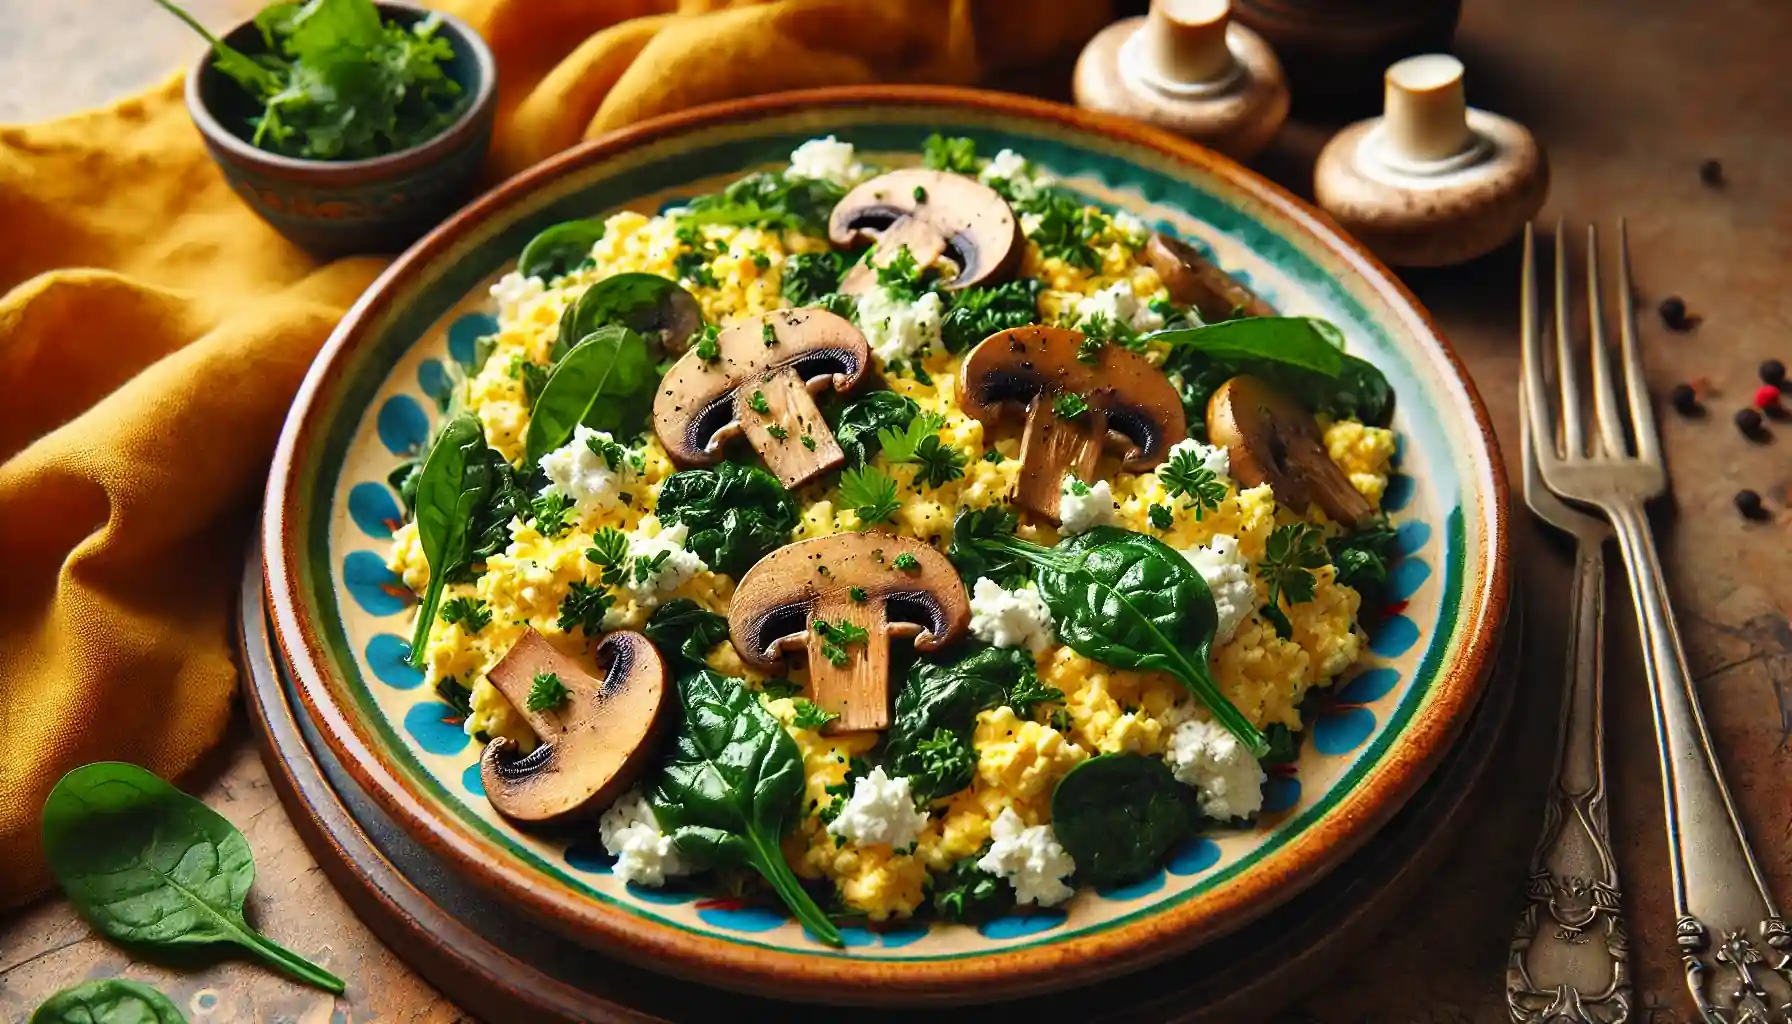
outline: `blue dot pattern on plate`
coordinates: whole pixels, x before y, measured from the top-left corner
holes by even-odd
[[[1401,555],[1411,555],[1422,549],[1429,540],[1432,532],[1430,525],[1422,521],[1412,520],[1400,524],[1396,530],[1396,542]]]
[[[409,593],[398,576],[388,570],[383,559],[373,552],[357,551],[347,555],[344,561],[343,583],[357,604],[368,614],[376,616],[391,616],[403,611],[410,605]]]
[[[482,768],[480,762],[474,762],[462,771],[461,783],[464,790],[474,797],[483,799],[486,795],[483,787]]]
[[[407,456],[421,449],[427,440],[430,428],[428,417],[419,403],[410,395],[398,394],[390,397],[381,405],[376,422],[376,431],[383,446],[393,455]]]
[[[563,856],[568,865],[574,869],[590,873],[607,874],[611,872],[616,860],[597,840],[593,839],[572,844],[565,851]]]
[[[425,752],[438,755],[447,755],[460,752],[469,744],[470,738],[465,734],[457,712],[446,703],[431,700],[414,705],[404,716],[404,729]]]
[[[408,641],[391,634],[378,634],[370,640],[365,650],[366,659],[376,678],[395,689],[402,690],[414,689],[422,684],[424,677],[422,672],[410,664],[410,646]]]
[[[739,932],[754,933],[769,931],[778,927],[788,920],[787,915],[779,911],[757,907],[726,908],[722,907],[704,907],[697,910],[699,919],[713,926]]]
[[[1381,500],[1383,511],[1393,512],[1402,510],[1409,504],[1416,490],[1416,483],[1413,477],[1402,474],[1391,474]]]
[[[468,313],[457,318],[448,328],[447,335],[450,355],[463,365],[470,365],[473,361],[477,339],[498,332],[497,319],[486,313]]]
[[[1337,756],[1348,753],[1361,745],[1375,729],[1377,719],[1374,713],[1366,708],[1354,707],[1344,707],[1321,714],[1314,724],[1313,736],[1315,749],[1325,756]]]
[[[1158,870],[1148,877],[1139,881],[1123,885],[1102,887],[1097,890],[1099,895],[1105,899],[1122,901],[1137,899],[1154,893],[1162,889],[1165,883],[1165,872]]]
[[[441,361],[433,358],[423,360],[418,367],[418,384],[423,392],[433,398],[439,398],[448,393],[452,386],[452,380]]]
[[[1429,564],[1423,559],[1408,557],[1398,561],[1391,570],[1388,591],[1390,598],[1396,601],[1404,601],[1410,599],[1430,576],[1431,570]]]
[[[1394,615],[1376,625],[1370,639],[1370,650],[1383,658],[1395,658],[1409,650],[1419,639],[1419,629],[1412,619],[1404,615]]]
[[[929,929],[925,926],[915,925],[908,925],[889,929],[880,933],[882,945],[886,948],[898,948],[912,944],[926,937],[929,933]]]
[[[1263,813],[1275,814],[1288,811],[1298,804],[1301,796],[1301,782],[1296,776],[1271,774],[1264,785]]]
[[[376,540],[389,540],[392,536],[395,526],[402,518],[397,502],[387,487],[380,483],[364,482],[354,486],[349,492],[347,506],[350,518],[363,533]]]
[[[1183,842],[1170,853],[1165,866],[1169,872],[1181,877],[1192,875],[1208,870],[1217,864],[1221,858],[1221,850],[1215,842],[1205,837],[1194,837]]]
[[[669,905],[681,904],[691,902],[698,898],[698,894],[692,891],[683,889],[659,889],[642,886],[630,881],[626,887],[630,895],[645,902]]]
[[[1370,704],[1380,699],[1393,689],[1399,680],[1399,674],[1395,669],[1383,667],[1367,670],[1352,678],[1338,693],[1338,700],[1343,703],[1352,704]]]
[[[846,948],[861,947],[875,945],[878,940],[876,933],[864,928],[847,926],[843,926],[838,929]]]
[[[1068,916],[1063,910],[1038,910],[1029,913],[1010,915],[994,919],[980,925],[978,930],[983,936],[993,939],[1012,939],[1037,934],[1057,928],[1064,924]]]

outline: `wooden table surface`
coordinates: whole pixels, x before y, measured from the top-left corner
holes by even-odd
[[[1651,382],[1659,394],[1679,380],[1704,376],[1722,390],[1703,421],[1663,415],[1676,496],[1659,518],[1670,581],[1699,688],[1743,816],[1782,902],[1792,898],[1792,523],[1745,524],[1730,504],[1737,488],[1755,488],[1781,511],[1792,487],[1792,424],[1778,425],[1769,444],[1749,444],[1730,425],[1730,412],[1748,401],[1761,359],[1792,357],[1792,79],[1780,70],[1792,44],[1792,9],[1780,0],[1712,0],[1696,5],[1654,0],[1468,0],[1457,45],[1469,68],[1470,100],[1528,123],[1548,148],[1554,179],[1546,216],[1610,224],[1628,215]],[[1504,1021],[1503,968],[1553,748],[1567,577],[1564,555],[1521,515],[1515,557],[1532,627],[1516,721],[1496,769],[1503,781],[1450,862],[1400,923],[1279,1020],[1288,1024],[1448,1024]],[[247,833],[261,868],[250,911],[276,940],[324,955],[350,986],[336,1001],[234,961],[182,975],[129,961],[52,898],[0,922],[0,1020],[22,1019],[49,993],[97,973],[124,972],[162,986],[198,1021],[444,1022],[468,1019],[369,934],[331,889],[291,828],[245,731],[238,727],[202,794]],[[147,0],[0,0],[0,122],[56,115],[110,99],[155,80],[198,47]],[[1619,588],[1611,596],[1609,687],[1613,813],[1638,995],[1637,1022],[1659,1024],[1690,1019],[1673,938],[1654,743],[1628,598]],[[1509,248],[1468,266],[1405,276],[1470,366],[1509,453],[1516,453],[1516,249]],[[1263,168],[1300,191],[1323,133],[1293,126]],[[1692,333],[1669,333],[1649,310],[1666,294],[1679,294],[1702,320]],[[258,6],[245,0],[195,0],[187,5],[213,26]],[[1702,186],[1697,168],[1707,157],[1723,160],[1725,186]],[[1029,83],[1043,92],[1063,92],[1058,83]]]

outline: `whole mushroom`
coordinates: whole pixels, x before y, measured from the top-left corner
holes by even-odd
[[[776,310],[741,322],[717,335],[717,358],[707,361],[699,349],[688,351],[663,378],[652,409],[655,432],[672,460],[682,468],[713,465],[721,460],[725,443],[742,433],[785,487],[796,488],[844,462],[844,455],[811,394],[832,387],[837,393],[849,393],[861,383],[871,362],[865,337],[846,319],[820,308]]]
[[[1315,417],[1305,408],[1258,377],[1240,376],[1230,379],[1210,397],[1207,413],[1208,434],[1213,443],[1228,448],[1232,476],[1245,488],[1269,484],[1279,504],[1303,513],[1315,501],[1331,520],[1353,527],[1373,517],[1376,509],[1359,493],[1339,466],[1331,460]]]
[[[806,649],[810,699],[824,710],[840,716],[824,728],[829,732],[881,731],[890,725],[889,638],[910,636],[917,651],[936,651],[964,637],[969,625],[969,602],[962,582],[950,562],[933,547],[913,539],[878,533],[843,533],[797,542],[774,551],[746,573],[736,590],[729,613],[730,638],[744,661],[768,672],[780,669],[789,650]],[[861,644],[843,638],[852,628],[866,631]]]
[[[858,295],[876,284],[876,268],[886,264],[906,247],[921,267],[928,267],[946,254],[959,269],[942,287],[950,291],[1003,280],[1013,272],[1025,247],[1019,224],[1006,200],[991,188],[967,176],[936,170],[913,168],[890,172],[858,185],[835,205],[829,220],[829,238],[836,246],[850,247],[870,239],[876,246],[869,260],[855,265],[843,278],[839,291]]]
[[[1083,480],[1093,480],[1102,454],[1111,448],[1118,452],[1123,469],[1139,473],[1163,462],[1170,448],[1187,437],[1187,423],[1180,397],[1163,372],[1139,354],[1109,343],[1088,350],[1082,333],[1061,327],[1031,326],[1003,330],[982,341],[962,362],[957,390],[960,409],[989,426],[1001,421],[1007,408],[1025,412],[1016,502],[1039,517],[1057,523],[1061,483],[1067,470]],[[1059,414],[1058,401],[1069,395],[1078,395],[1088,408],[1071,420]]]
[[[584,819],[601,812],[634,782],[655,756],[654,741],[667,720],[667,667],[650,640],[637,632],[610,632],[597,645],[592,656],[603,677],[594,677],[578,660],[562,653],[531,628],[489,673],[488,678],[524,718],[541,742],[531,753],[518,757],[513,741],[499,736],[487,744],[481,760],[481,780],[488,800],[500,814],[522,826],[546,826]],[[537,676],[552,672],[566,689],[565,701],[553,709],[529,710],[529,698]]]

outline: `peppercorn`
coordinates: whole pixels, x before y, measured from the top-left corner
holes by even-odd
[[[1682,383],[1674,385],[1669,394],[1670,403],[1674,409],[1684,416],[1696,416],[1700,410],[1700,405],[1695,388],[1689,383]]]
[[[1751,489],[1744,489],[1737,492],[1734,498],[1735,505],[1739,512],[1746,518],[1755,520],[1764,519],[1768,516],[1760,494]]]
[[[1723,165],[1715,158],[1703,160],[1699,167],[1699,176],[1701,181],[1705,186],[1714,188],[1721,187],[1725,182]]]
[[[1759,376],[1764,383],[1778,387],[1782,387],[1786,380],[1787,371],[1783,362],[1776,359],[1770,359],[1761,363],[1758,369]]]
[[[1755,407],[1764,411],[1775,410],[1780,404],[1781,392],[1777,386],[1770,384],[1764,384],[1756,390],[1753,400]]]
[[[1659,315],[1667,327],[1676,331],[1685,331],[1691,326],[1687,316],[1687,310],[1684,300],[1677,296],[1669,296],[1661,301],[1658,308]]]
[[[1738,429],[1745,435],[1752,439],[1759,439],[1763,431],[1763,417],[1760,411],[1752,407],[1738,410],[1735,414],[1734,421]]]

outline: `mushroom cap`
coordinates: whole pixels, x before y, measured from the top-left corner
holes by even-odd
[[[1268,484],[1279,503],[1302,513],[1315,501],[1332,520],[1353,527],[1372,517],[1375,511],[1328,454],[1317,421],[1306,408],[1259,378],[1240,375],[1229,380],[1210,397],[1207,413],[1209,439],[1228,448],[1232,476],[1247,488]]]
[[[600,680],[586,672],[577,660],[559,652],[544,636],[530,629],[488,676],[526,719],[542,741],[531,753],[517,757],[515,743],[501,736],[489,742],[481,758],[481,779],[492,807],[517,824],[544,826],[579,820],[598,814],[626,790],[654,758],[655,741],[668,719],[667,710],[677,698],[669,698],[667,666],[650,640],[638,632],[612,632],[596,645],[592,657],[605,676]],[[560,708],[529,712],[525,701],[537,672],[557,673],[569,694]]]
[[[1078,358],[1085,335],[1072,329],[1048,326],[1025,326],[999,331],[978,344],[962,362],[956,391],[961,411],[988,425],[1000,420],[1004,404],[1025,407],[1037,397],[1051,398],[1072,392],[1081,395],[1092,408],[1104,412],[1110,435],[1119,434],[1128,446],[1121,457],[1126,468],[1139,471],[1159,464],[1174,445],[1187,438],[1186,415],[1179,395],[1162,370],[1137,353],[1111,343],[1101,346],[1093,363]]]
[[[926,543],[896,535],[870,532],[837,534],[788,544],[760,560],[740,580],[729,611],[730,638],[744,661],[763,669],[775,669],[787,651],[804,645],[812,609],[852,605],[884,609],[890,635],[909,635],[918,650],[934,652],[962,638],[969,628],[969,600],[962,581],[946,557]],[[907,572],[894,566],[897,557],[912,554],[919,566]],[[851,596],[854,587],[864,591],[863,602]]]
[[[737,388],[786,366],[799,373],[812,391],[829,386],[844,394],[859,386],[870,365],[870,351],[864,337],[850,321],[821,308],[799,308],[773,311],[741,322],[720,332],[717,338],[719,357],[713,361],[703,360],[695,350],[686,352],[663,378],[653,406],[654,431],[674,462],[683,467],[711,465],[722,460],[722,444],[739,431],[733,397]],[[776,342],[766,344],[765,325],[771,326]]]
[[[829,238],[836,246],[849,247],[867,240],[880,242],[879,249],[907,243],[924,266],[944,251],[960,269],[956,275],[940,286],[953,291],[1005,277],[1017,266],[1025,245],[1019,224],[1005,198],[974,178],[939,170],[909,167],[882,175],[858,185],[834,206],[829,223]]]
[[[1152,234],[1145,251],[1147,262],[1155,269],[1173,301],[1180,305],[1195,307],[1204,321],[1211,323],[1233,318],[1241,314],[1254,317],[1276,315],[1276,311],[1244,285],[1226,273],[1191,244],[1173,236],[1159,232]]]

